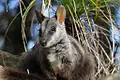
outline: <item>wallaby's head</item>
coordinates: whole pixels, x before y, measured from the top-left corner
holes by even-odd
[[[39,17],[41,17],[41,15],[36,12],[37,13],[37,17],[40,24],[41,22],[39,33],[40,40],[40,44],[44,47],[50,47],[56,44],[62,40],[66,35],[66,32],[64,22],[66,14],[66,12],[65,7],[61,5],[60,8],[59,6],[56,12],[56,18],[44,18],[44,19]],[[43,19],[43,21],[41,20]]]

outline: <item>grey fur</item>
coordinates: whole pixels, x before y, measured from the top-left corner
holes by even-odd
[[[81,43],[78,43],[76,39],[75,39],[71,36],[66,33],[64,22],[61,24],[60,25],[59,21],[54,18],[49,18],[51,19],[46,19],[42,22],[40,30],[41,30],[40,37],[40,41],[44,41],[45,43],[45,45],[41,47],[46,48],[47,48],[48,53],[47,56],[46,56],[52,67],[55,72],[59,72],[57,73],[64,77],[72,77],[72,80],[94,80],[95,64],[92,56],[91,55],[91,54],[86,53],[80,44]],[[69,66],[69,69],[67,71],[67,75],[64,75],[63,71],[66,67],[66,64],[68,68]],[[51,34],[49,34],[50,31],[53,26],[57,29]]]

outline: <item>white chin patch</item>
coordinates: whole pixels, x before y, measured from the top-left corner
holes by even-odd
[[[52,39],[48,41],[46,47],[48,47],[52,46],[55,42],[56,35],[54,33],[51,38]]]
[[[53,54],[49,54],[47,57],[47,59],[51,62],[57,61],[56,60],[56,56]]]

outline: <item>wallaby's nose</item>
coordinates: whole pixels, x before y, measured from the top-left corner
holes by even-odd
[[[45,46],[46,44],[46,42],[44,41],[40,41],[41,46]]]

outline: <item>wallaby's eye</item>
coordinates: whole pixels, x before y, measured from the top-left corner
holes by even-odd
[[[51,31],[55,32],[56,31],[56,27],[54,26],[52,26],[51,29]]]
[[[50,36],[51,35],[56,31],[56,26],[52,26],[49,32]]]

